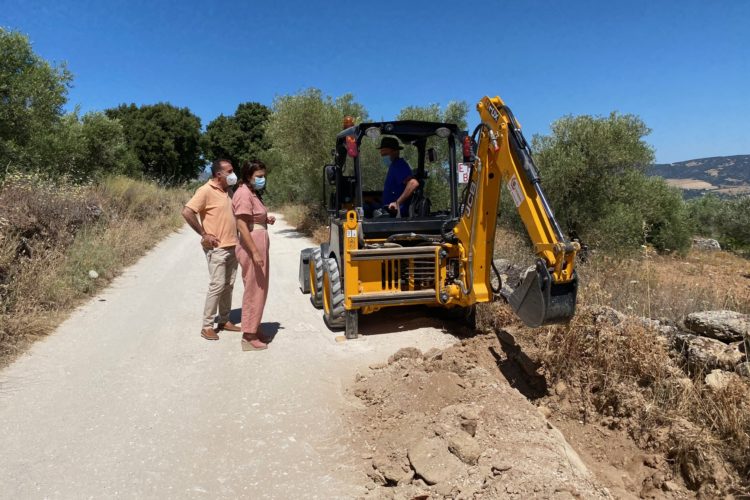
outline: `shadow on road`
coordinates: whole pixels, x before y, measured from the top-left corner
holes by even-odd
[[[306,238],[307,236],[293,229],[285,229],[278,231],[274,234],[282,236],[286,238],[293,238],[297,239],[302,238]]]
[[[277,322],[262,322],[260,326],[260,330],[262,333],[263,340],[267,343],[271,343],[280,330],[285,329]]]
[[[435,312],[426,307],[414,306],[416,307],[405,307],[387,308],[377,312],[365,315],[360,315],[359,324],[359,335],[368,335],[394,334],[404,331],[411,331],[427,327],[441,330],[445,333],[461,337],[465,336],[469,333],[467,328],[457,322],[436,317]]]
[[[237,308],[230,311],[229,320],[232,323],[238,325],[241,323],[241,308]]]
[[[275,337],[284,327],[278,322],[261,322],[260,329],[262,334],[269,344]],[[239,325],[241,324],[241,315],[242,311],[241,308],[237,308],[230,311],[229,320],[232,323]]]

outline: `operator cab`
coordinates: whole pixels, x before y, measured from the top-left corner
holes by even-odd
[[[326,166],[326,183],[325,194],[329,213],[334,220],[343,220],[347,210],[355,210],[360,217],[365,238],[372,239],[385,238],[396,233],[414,233],[418,235],[440,235],[445,222],[459,216],[457,187],[458,163],[458,148],[462,133],[455,124],[407,120],[399,121],[364,123],[344,129],[337,136],[333,164]],[[389,212],[383,201],[383,187],[388,168],[382,164],[378,145],[383,137],[395,137],[403,148],[399,154],[409,165],[419,185],[408,201],[408,215]]]

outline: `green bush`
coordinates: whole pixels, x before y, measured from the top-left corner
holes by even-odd
[[[645,172],[654,159],[653,150],[643,139],[650,131],[638,116],[613,113],[607,117],[579,116],[566,116],[553,123],[551,136],[534,136],[533,144],[545,191],[563,231],[576,235],[589,244],[600,248],[624,250],[636,248],[646,242],[661,251],[685,251],[690,245],[690,226],[680,192],[668,186],[663,179],[648,177]]]
[[[260,157],[270,146],[266,138],[265,129],[272,110],[257,102],[247,102],[239,105],[233,116],[221,115],[209,123],[201,139],[203,150],[209,160],[224,158],[230,160],[237,170],[244,161]]]
[[[733,198],[721,198],[713,194],[708,194],[692,200],[686,205],[692,227],[696,234],[717,239],[721,243],[722,247],[745,254],[750,253],[750,197],[744,196]]]
[[[62,108],[67,99],[67,93],[72,77],[65,66],[53,66],[33,52],[28,37],[20,33],[0,28],[0,176],[4,176],[5,172],[15,170],[27,170],[43,166],[41,161],[43,155],[37,154],[39,144],[33,144],[35,138],[46,133],[48,129],[58,124],[62,116]]]
[[[116,108],[105,110],[107,117],[117,120],[121,123],[128,146],[132,150],[141,166],[143,174],[150,178],[167,183],[176,184],[193,179],[199,174],[204,164],[201,154],[201,120],[187,108],[180,108],[168,103],[159,103],[154,105],[144,105],[139,107],[134,104],[127,105],[123,104]]]
[[[352,115],[358,123],[367,119],[367,112],[362,106],[355,102],[350,94],[335,99],[325,95],[319,89],[308,89],[294,95],[285,95],[276,98],[273,105],[273,111],[266,129],[267,136],[273,146],[262,157],[269,166],[269,184],[268,191],[272,201],[288,203],[302,203],[309,206],[322,207],[323,166],[332,161],[331,151],[334,147],[336,134],[341,130],[344,116]]]

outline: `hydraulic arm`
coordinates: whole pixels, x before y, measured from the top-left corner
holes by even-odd
[[[533,244],[533,249],[538,258],[535,266],[527,270],[513,291],[502,293],[525,324],[533,327],[566,320],[574,315],[577,291],[577,278],[574,268],[576,252],[581,248],[578,243],[568,241],[562,233],[541,188],[539,175],[528,146],[511,111],[499,97],[484,97],[477,106],[481,121],[472,137],[476,146],[476,153],[472,156],[464,147],[465,160],[471,160],[469,181],[462,206],[463,210],[455,230],[455,234],[464,250],[464,273],[460,281],[465,300],[470,303],[490,301],[490,271],[492,264],[497,214],[501,183],[505,183]]]

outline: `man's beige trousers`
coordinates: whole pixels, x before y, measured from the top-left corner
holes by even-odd
[[[218,324],[221,325],[229,320],[231,305],[232,294],[238,263],[235,253],[235,246],[222,248],[216,248],[204,251],[207,259],[210,281],[204,308],[203,328],[213,328],[214,319],[218,309]]]

